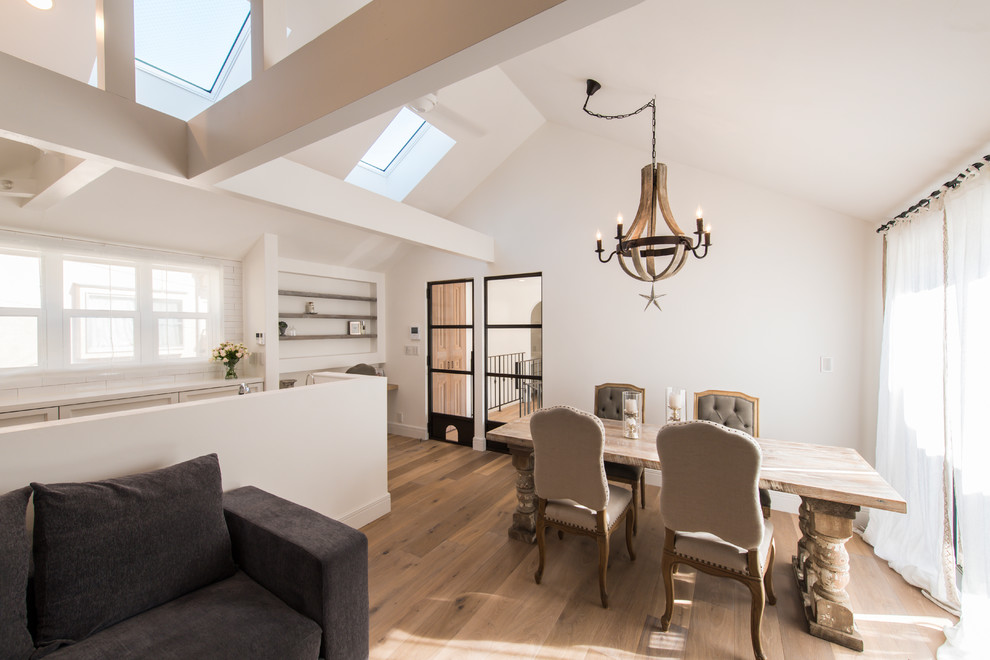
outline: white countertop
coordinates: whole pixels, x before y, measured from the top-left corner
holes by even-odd
[[[28,396],[0,403],[0,413],[90,402],[106,401],[125,398],[174,392],[198,390],[235,385],[242,383],[255,384],[264,382],[261,376],[232,379],[211,379],[168,383],[142,386],[133,386],[95,390],[68,391],[40,396]]]

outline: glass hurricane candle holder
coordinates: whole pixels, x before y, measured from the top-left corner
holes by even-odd
[[[667,387],[665,399],[666,411],[666,422],[678,422],[685,420],[684,410],[685,396],[685,392],[684,388]]]
[[[640,435],[640,431],[642,423],[642,395],[640,392],[627,390],[622,392],[623,432],[624,437],[634,439],[638,439]]]

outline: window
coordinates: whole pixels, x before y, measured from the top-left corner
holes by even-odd
[[[388,197],[401,202],[436,165],[454,145],[455,141],[404,106],[346,178],[347,182]]]
[[[40,366],[39,346],[42,324],[41,291],[41,259],[37,256],[7,249],[0,248],[0,336],[3,340],[0,344],[0,370]]]
[[[31,251],[20,245],[3,245],[4,235],[0,234],[0,328],[4,341],[0,345],[0,375],[27,370],[58,370],[110,364],[138,366],[186,360],[207,360],[211,347],[218,342],[222,319],[222,268],[219,263],[190,257],[188,263],[140,251],[101,246],[98,253],[86,244],[62,241],[38,237],[40,248]]]
[[[218,86],[222,83],[250,30],[250,3],[245,0],[134,0],[135,30],[135,61],[146,71],[187,89],[208,95],[214,94]]]

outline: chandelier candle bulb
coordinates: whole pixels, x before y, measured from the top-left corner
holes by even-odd
[[[621,214],[617,214],[617,231],[616,236],[617,240],[621,240],[623,235],[623,219]]]
[[[597,252],[601,253],[603,250],[602,243],[602,239],[600,230],[596,232]]]

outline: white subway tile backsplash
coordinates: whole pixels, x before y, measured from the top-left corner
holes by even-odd
[[[18,388],[18,400],[23,400],[28,401],[47,398],[55,395],[59,395],[65,392],[65,385],[52,385],[50,386],[28,387]]]
[[[0,404],[11,403],[17,402],[18,394],[18,390],[15,388],[8,389],[0,389]]]
[[[143,378],[143,385],[170,385],[175,383],[175,376],[154,376],[152,377],[147,377]]]

